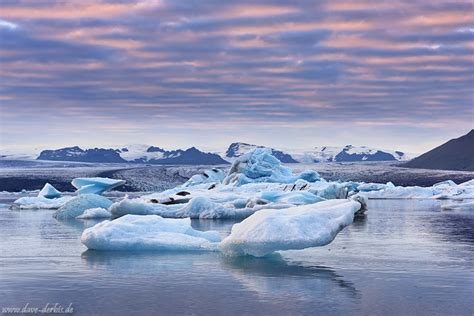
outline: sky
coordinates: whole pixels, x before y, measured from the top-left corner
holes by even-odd
[[[177,0],[111,1],[85,0],[55,1],[51,0],[27,1],[1,0],[0,5],[0,147],[4,150],[23,150],[29,148],[56,148],[75,145],[89,147],[144,143],[171,149],[194,146],[209,150],[224,150],[231,142],[240,141],[280,148],[307,149],[315,146],[352,144],[421,153],[474,128],[474,13],[472,1],[267,1]]]

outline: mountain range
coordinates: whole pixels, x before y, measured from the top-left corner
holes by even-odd
[[[204,152],[194,147],[184,150],[166,150],[159,147],[147,145],[129,145],[118,148],[101,148],[83,149],[77,146],[62,148],[54,150],[43,150],[36,159],[41,160],[67,161],[86,162],[117,163],[178,164],[210,165],[221,164],[226,164],[234,160],[252,149],[262,146],[239,142],[231,144],[222,156],[215,153]],[[347,145],[342,147],[315,147],[314,149],[300,153],[290,153],[271,148],[273,154],[281,161],[286,163],[340,162],[371,161],[394,161],[407,160],[407,156],[403,152],[395,151],[390,151],[365,147],[356,147],[351,145]]]
[[[96,148],[84,150],[77,146],[63,148],[55,150],[43,150],[37,158],[39,160],[90,162],[113,163],[137,163],[160,164],[206,165],[227,164],[229,163],[216,154],[203,152],[193,147],[183,150],[176,150],[168,151],[158,147],[143,145],[133,145],[135,146],[125,147],[118,149],[112,149]]]

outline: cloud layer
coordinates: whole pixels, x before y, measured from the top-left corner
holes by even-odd
[[[158,145],[179,146],[195,143],[209,147],[217,147],[234,140],[244,140],[288,147],[302,147],[349,142],[389,147],[400,146],[412,151],[419,151],[473,127],[474,116],[473,89],[474,12],[472,2],[428,1],[172,1],[130,1],[8,1],[0,3],[0,93],[2,146],[31,145],[95,144],[150,141]]]

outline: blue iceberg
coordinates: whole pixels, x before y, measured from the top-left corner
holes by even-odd
[[[48,199],[52,199],[61,197],[61,192],[60,192],[50,184],[48,183],[47,182],[38,194],[38,197],[43,197]]]
[[[76,193],[81,194],[101,194],[106,191],[110,190],[124,184],[127,181],[107,178],[96,177],[90,178],[76,178],[71,181],[72,185],[77,188]]]
[[[87,209],[96,208],[101,208],[108,209],[112,205],[112,201],[102,196],[94,194],[83,194],[73,198],[60,207],[53,216],[58,219],[73,219],[83,214]]]

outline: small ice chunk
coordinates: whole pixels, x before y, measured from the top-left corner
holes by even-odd
[[[38,197],[42,197],[50,199],[58,198],[61,197],[61,192],[60,192],[50,184],[48,183],[47,182],[38,194]]]
[[[77,217],[81,215],[85,210],[93,208],[103,208],[107,209],[112,205],[112,201],[102,196],[95,194],[83,194],[73,198],[60,207],[53,216],[58,219],[72,219]]]
[[[215,231],[202,231],[194,230],[191,226],[191,221],[189,218],[179,219],[166,219],[156,215],[138,216],[140,215],[127,215],[112,221],[107,220],[83,231],[81,242],[89,249],[107,251],[212,251],[217,250],[220,239],[219,233]]]
[[[120,180],[107,178],[95,177],[90,178],[76,178],[71,181],[72,185],[77,188],[77,194],[101,194],[106,191],[117,187],[124,184],[126,180]]]
[[[221,183],[225,176],[225,172],[220,169],[214,168],[209,170],[205,170],[202,174],[198,174],[194,175],[186,182],[181,186],[183,187],[188,187],[197,185],[205,183]]]
[[[231,234],[222,241],[220,248],[227,255],[243,255],[247,254],[259,257],[269,254],[275,251],[295,249],[302,249],[310,247],[323,246],[329,244],[343,228],[353,222],[354,214],[361,210],[362,204],[355,200],[350,199],[346,200],[335,200],[325,201],[313,204],[292,207],[280,210],[270,209],[261,210],[232,227]]]
[[[98,207],[100,208],[91,208],[86,210],[80,215],[75,218],[79,219],[91,219],[110,218],[111,216],[111,214],[107,209]]]
[[[377,183],[362,183],[357,186],[357,190],[360,191],[364,192],[377,191],[382,190],[387,188],[391,188],[395,187],[392,182],[388,182],[387,184]]]
[[[267,191],[260,194],[260,198],[272,202],[277,202],[298,205],[310,204],[322,201],[326,200],[325,199],[312,193],[303,191],[283,192],[285,191]]]

